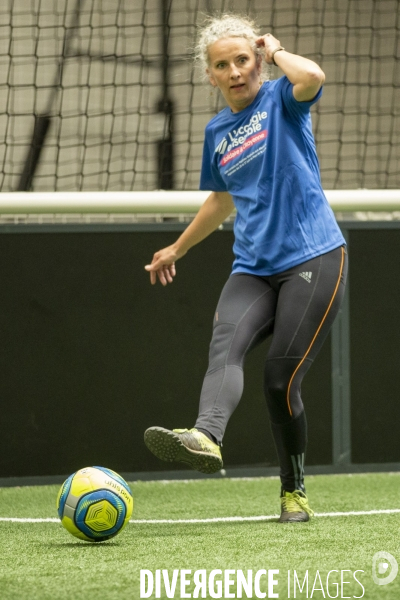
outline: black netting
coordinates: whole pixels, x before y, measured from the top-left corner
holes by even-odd
[[[324,188],[400,188],[399,157],[400,67],[399,52],[400,0],[256,0],[240,1],[202,0],[3,0],[0,7],[0,190],[11,191],[21,186],[21,175],[39,160],[33,179],[26,178],[30,190],[150,190],[161,186],[182,189],[197,189],[204,126],[222,103],[201,80],[192,65],[190,48],[194,45],[195,26],[206,12],[232,10],[251,13],[265,32],[271,31],[289,51],[302,54],[317,61],[327,74],[323,100],[312,110]],[[40,131],[46,130],[45,116],[51,117],[41,153]]]

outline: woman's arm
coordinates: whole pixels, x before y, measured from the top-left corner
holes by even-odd
[[[200,242],[217,229],[220,224],[230,215],[234,208],[232,197],[228,192],[212,192],[208,197],[193,220],[175,243],[155,253],[150,265],[146,265],[145,269],[150,272],[150,278],[151,284],[155,284],[158,276],[160,281],[164,286],[172,282],[176,273],[175,264],[176,260],[185,255],[190,248]]]
[[[297,101],[310,101],[315,97],[325,80],[325,74],[315,62],[305,58],[288,52],[284,50],[279,50],[273,54],[274,50],[280,46],[280,41],[270,34],[267,34],[255,41],[259,47],[264,47],[265,55],[265,59],[268,64],[277,64],[282,70],[289,80],[293,85],[293,95]]]

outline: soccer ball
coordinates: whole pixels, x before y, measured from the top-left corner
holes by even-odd
[[[124,479],[115,472],[109,469],[97,466],[84,468],[69,476],[62,486],[57,497],[57,508],[59,517],[63,526],[73,535],[81,540],[96,542],[108,540],[118,534],[128,522],[133,510],[133,499],[130,488]]]

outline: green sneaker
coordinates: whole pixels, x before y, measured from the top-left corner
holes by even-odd
[[[214,473],[222,469],[223,464],[220,447],[209,439],[206,435],[194,428],[190,429],[178,429],[170,430],[159,427],[151,427],[145,431],[144,438],[145,444],[154,455],[165,461],[171,462],[175,461],[187,463],[195,470],[208,474]]]
[[[281,497],[281,515],[279,519],[279,523],[298,522],[304,522],[309,521],[309,517],[314,515],[312,510],[309,506],[307,497],[301,490],[296,490],[291,493],[283,490]]]

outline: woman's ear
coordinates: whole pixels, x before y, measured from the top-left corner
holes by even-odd
[[[214,78],[211,74],[209,69],[206,69],[206,72],[208,76],[210,84],[214,87],[217,87],[217,84]]]

